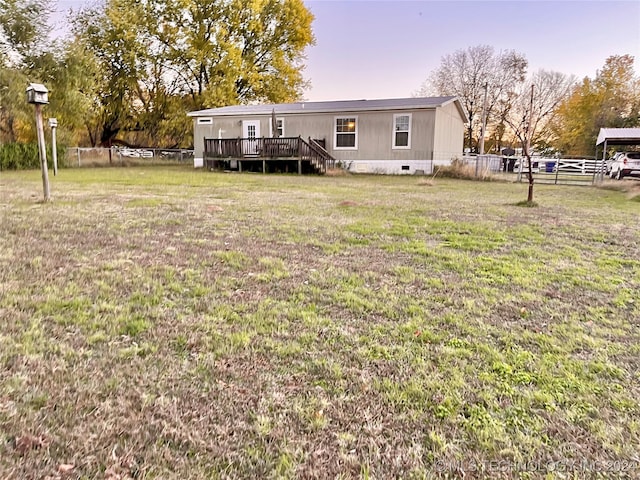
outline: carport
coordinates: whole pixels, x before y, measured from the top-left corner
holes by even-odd
[[[599,146],[603,144],[602,156],[602,160],[597,174],[595,178],[598,182],[602,182],[606,171],[606,159],[607,151],[609,146],[635,146],[640,145],[640,128],[601,128],[596,143],[596,149],[595,158],[598,159]]]

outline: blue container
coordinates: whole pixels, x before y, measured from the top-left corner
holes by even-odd
[[[552,161],[550,162],[546,162],[545,167],[545,171],[548,173],[553,173],[557,162],[556,161]]]

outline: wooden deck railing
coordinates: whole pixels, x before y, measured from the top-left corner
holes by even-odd
[[[278,138],[247,138],[225,139],[205,139],[205,148],[204,155],[206,159],[228,159],[239,160],[262,159],[270,160],[285,159],[308,161],[312,164],[315,170],[324,174],[328,168],[333,168],[335,164],[335,159],[319,144],[311,138],[307,141],[300,137],[280,137]]]
[[[302,156],[305,160],[305,154],[308,155],[308,159],[314,166],[318,170],[322,173],[326,173],[327,169],[331,169],[334,168],[336,160],[319,144],[310,137],[308,142],[301,139],[302,149]]]

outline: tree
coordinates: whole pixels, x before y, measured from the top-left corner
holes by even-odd
[[[17,65],[27,63],[32,56],[38,55],[43,52],[50,28],[47,23],[51,8],[48,0],[0,0],[0,51],[4,59],[4,63]]]
[[[29,82],[37,78],[35,71],[42,62],[42,58],[46,55],[45,47],[49,29],[47,22],[50,9],[48,0],[0,0],[0,140],[11,142],[24,141],[34,141],[35,135],[32,109],[26,104],[25,89]]]
[[[31,123],[33,123],[33,109],[28,109],[25,96],[25,90],[27,83],[27,77],[18,69],[0,66],[0,142],[7,142],[12,143],[22,140],[27,141],[31,140],[28,133],[32,130]]]
[[[39,77],[43,79],[51,91],[49,109],[51,116],[55,116],[58,120],[58,138],[61,143],[69,145],[96,144],[90,140],[96,136],[95,127],[99,111],[99,103],[95,94],[96,90],[96,65],[92,56],[87,54],[83,48],[76,42],[68,42],[55,47],[49,64]]]
[[[524,55],[511,51],[495,53],[492,46],[481,45],[454,52],[442,57],[440,66],[432,73],[419,91],[418,95],[427,95],[458,96],[469,117],[467,137],[467,146],[472,150],[474,146],[474,132],[479,132],[481,128],[481,113],[483,108],[485,91],[487,97],[485,114],[490,124],[496,127],[506,114],[515,90],[524,80],[528,63]]]
[[[101,102],[102,120],[101,144],[110,144],[122,130],[137,130],[153,136],[149,141],[179,142],[184,132],[191,130],[186,111],[200,108],[259,101],[284,102],[299,99],[305,84],[302,74],[304,49],[314,41],[311,29],[312,16],[301,0],[259,0],[248,2],[241,0],[143,0],[136,2],[109,0],[101,8],[80,12],[73,21],[73,31],[77,38],[94,57],[99,68],[99,98]]]
[[[92,145],[110,146],[121,130],[133,128],[135,124],[133,105],[138,88],[138,80],[144,76],[141,72],[143,63],[146,59],[145,44],[142,38],[144,30],[145,11],[140,3],[120,0],[110,0],[100,9],[90,9],[79,12],[72,20],[72,28],[78,48],[83,50],[94,66],[95,87],[93,93],[96,112],[85,125]]]
[[[629,55],[608,57],[603,68],[597,72],[595,79],[585,77],[581,83],[575,87],[572,93],[558,108],[556,119],[552,126],[555,137],[552,143],[556,149],[567,155],[593,155],[595,144],[600,128],[634,127],[640,125],[640,78],[634,75],[633,64],[634,58]]]
[[[504,118],[505,123],[510,127],[521,145],[524,157],[528,160],[528,181],[529,181],[527,202],[533,202],[534,184],[531,155],[531,146],[537,142],[545,139],[548,135],[547,127],[552,120],[558,106],[570,93],[575,80],[561,73],[540,70],[528,80],[514,97]]]

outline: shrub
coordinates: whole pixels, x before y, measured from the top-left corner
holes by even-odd
[[[35,169],[40,168],[39,152],[37,144],[31,143],[27,144],[23,143],[9,143],[0,145],[0,170],[12,170]],[[59,145],[57,147],[58,166],[62,168],[64,161],[66,147]],[[50,144],[47,148],[47,163],[49,168],[52,168],[52,152]]]
[[[490,180],[492,179],[490,171],[487,169],[481,169],[476,177],[476,166],[469,164],[455,157],[449,166],[437,166],[434,170],[433,178],[434,177],[438,176],[446,178],[463,179],[482,180]]]

